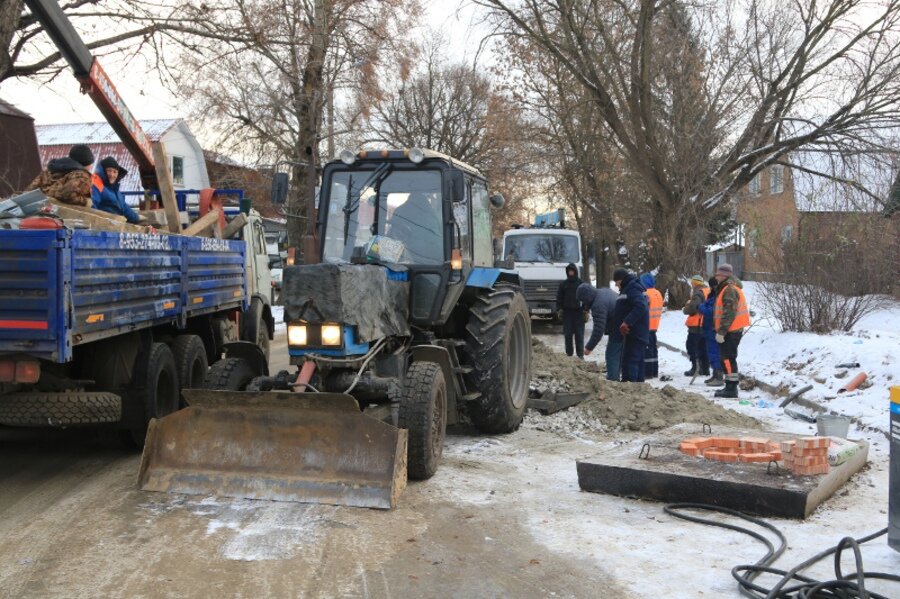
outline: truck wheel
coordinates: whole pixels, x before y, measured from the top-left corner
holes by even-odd
[[[180,393],[178,373],[174,357],[168,346],[163,343],[151,343],[145,362],[142,355],[138,357],[138,364],[135,382],[139,386],[137,390],[139,394],[143,408],[143,425],[139,428],[131,429],[130,433],[133,441],[137,446],[142,447],[144,442],[149,421],[154,418],[161,418],[177,410],[179,405]]]
[[[466,332],[466,345],[463,349],[467,362],[474,370],[465,376],[468,389],[481,392],[481,397],[466,403],[469,416],[480,431],[493,434],[508,433],[517,430],[524,416],[531,374],[531,345],[530,318],[526,302],[521,293],[514,288],[501,286],[478,297],[471,307]]]
[[[171,346],[175,361],[181,389],[198,389],[203,387],[208,368],[208,362],[205,347],[199,336],[195,335],[182,335],[177,337]],[[180,403],[180,407],[186,407],[183,398]]]
[[[422,480],[430,478],[436,471],[442,455],[446,430],[447,392],[446,382],[440,366],[433,362],[414,362],[409,368],[400,401],[398,420],[399,427],[408,430],[408,476],[412,479]]]
[[[239,391],[245,390],[247,386],[256,375],[248,362],[241,358],[226,358],[215,363],[211,366],[207,374],[203,387],[207,389]]]

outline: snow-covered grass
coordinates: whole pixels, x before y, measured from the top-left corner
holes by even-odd
[[[897,358],[900,347],[900,304],[894,302],[888,307],[866,316],[850,333],[836,332],[825,334],[780,332],[777,323],[766,314],[755,298],[761,287],[748,281],[743,288],[753,315],[753,325],[746,331],[739,348],[738,367],[741,372],[770,384],[796,390],[808,384],[814,387],[802,397],[815,401],[834,412],[857,418],[867,426],[887,430],[889,426],[889,388],[900,383]],[[684,347],[687,332],[681,311],[664,312],[658,335],[658,339],[680,349]],[[687,359],[660,348],[661,374],[675,375],[674,386],[683,386],[685,382],[682,372],[690,366]],[[866,388],[844,393],[838,391],[860,371],[868,375]],[[776,401],[766,394],[748,393],[747,399]],[[839,364],[860,363],[859,368],[837,368]],[[762,411],[754,405],[750,413]],[[776,409],[780,416],[783,410]]]

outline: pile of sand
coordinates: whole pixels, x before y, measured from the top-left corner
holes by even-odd
[[[680,390],[668,385],[659,390],[646,383],[619,383],[606,381],[604,372],[594,362],[585,362],[554,352],[538,340],[533,340],[532,377],[532,388],[560,388],[575,392],[583,391],[591,393],[590,398],[566,411],[549,416],[542,416],[530,410],[525,421],[527,426],[564,434],[591,431],[654,431],[685,422],[717,424],[739,428],[757,428],[759,424],[757,420],[716,405],[700,394]]]

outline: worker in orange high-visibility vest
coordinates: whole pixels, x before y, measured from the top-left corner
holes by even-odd
[[[688,332],[686,343],[686,347],[691,364],[691,369],[683,373],[686,376],[694,377],[700,375],[708,376],[710,364],[706,348],[706,343],[703,331],[703,316],[698,307],[705,302],[709,295],[710,289],[702,275],[696,275],[691,279],[692,297],[683,309],[683,313],[687,315],[685,322]]]
[[[716,340],[720,349],[722,363],[725,373],[725,387],[715,393],[715,397],[737,398],[739,378],[737,362],[738,348],[743,332],[751,324],[749,310],[741,283],[735,276],[731,264],[723,263],[718,268],[715,274],[720,290],[717,296],[714,308],[714,327],[716,334]]]
[[[663,299],[662,295],[655,287],[655,279],[653,275],[649,273],[641,274],[640,281],[646,288],[645,295],[647,296],[649,305],[649,330],[650,340],[645,352],[644,375],[645,379],[649,379],[658,377],[658,360],[657,331],[659,327],[663,309]]]

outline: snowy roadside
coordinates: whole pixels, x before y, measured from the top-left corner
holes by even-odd
[[[850,437],[870,442],[869,464],[805,520],[766,519],[781,529],[789,540],[789,549],[775,566],[787,568],[837,543],[844,535],[860,537],[887,525],[889,445],[882,431],[889,429],[889,386],[900,383],[896,348],[900,347],[900,305],[867,316],[851,333],[826,335],[779,333],[752,300],[757,286],[750,282],[744,287],[757,322],[741,343],[738,363],[742,372],[773,385],[795,390],[810,383],[814,388],[804,396],[834,411],[859,418],[872,431],[851,424]],[[676,597],[741,597],[729,569],[739,563],[750,563],[762,556],[763,548],[740,534],[677,521],[663,514],[661,504],[579,492],[574,464],[566,465],[559,455],[536,457],[534,467],[546,473],[545,481],[553,487],[552,516],[545,516],[530,506],[541,499],[529,497],[522,508],[537,540],[550,549],[592,559],[612,571],[641,573],[628,583],[629,589],[641,595]],[[683,375],[690,363],[681,354],[660,347],[660,374],[673,376],[671,381],[650,381],[655,388],[670,386],[699,394],[715,404],[760,420],[765,430],[808,435],[815,435],[815,425],[793,419],[777,406],[782,399],[757,388],[740,392],[742,401],[713,398],[714,389]],[[889,548],[883,536],[863,546],[865,568],[871,571],[900,572],[900,555]],[[578,452],[588,456],[626,434],[583,435],[583,423],[574,421],[566,456],[570,462]],[[664,313],[658,339],[681,349],[686,337],[683,314],[675,311]],[[562,330],[535,322],[534,335],[556,352],[563,352]],[[865,389],[839,394],[838,389],[859,371],[866,371],[872,384]],[[812,576],[825,580],[833,577],[833,563],[821,563],[809,571]],[[586,359],[602,364],[606,340]],[[859,369],[836,369],[837,363],[859,362]],[[522,477],[526,496],[539,491]],[[881,592],[897,592],[897,586],[883,586]],[[848,370],[844,379],[833,375]],[[585,327],[588,336],[592,322]]]

